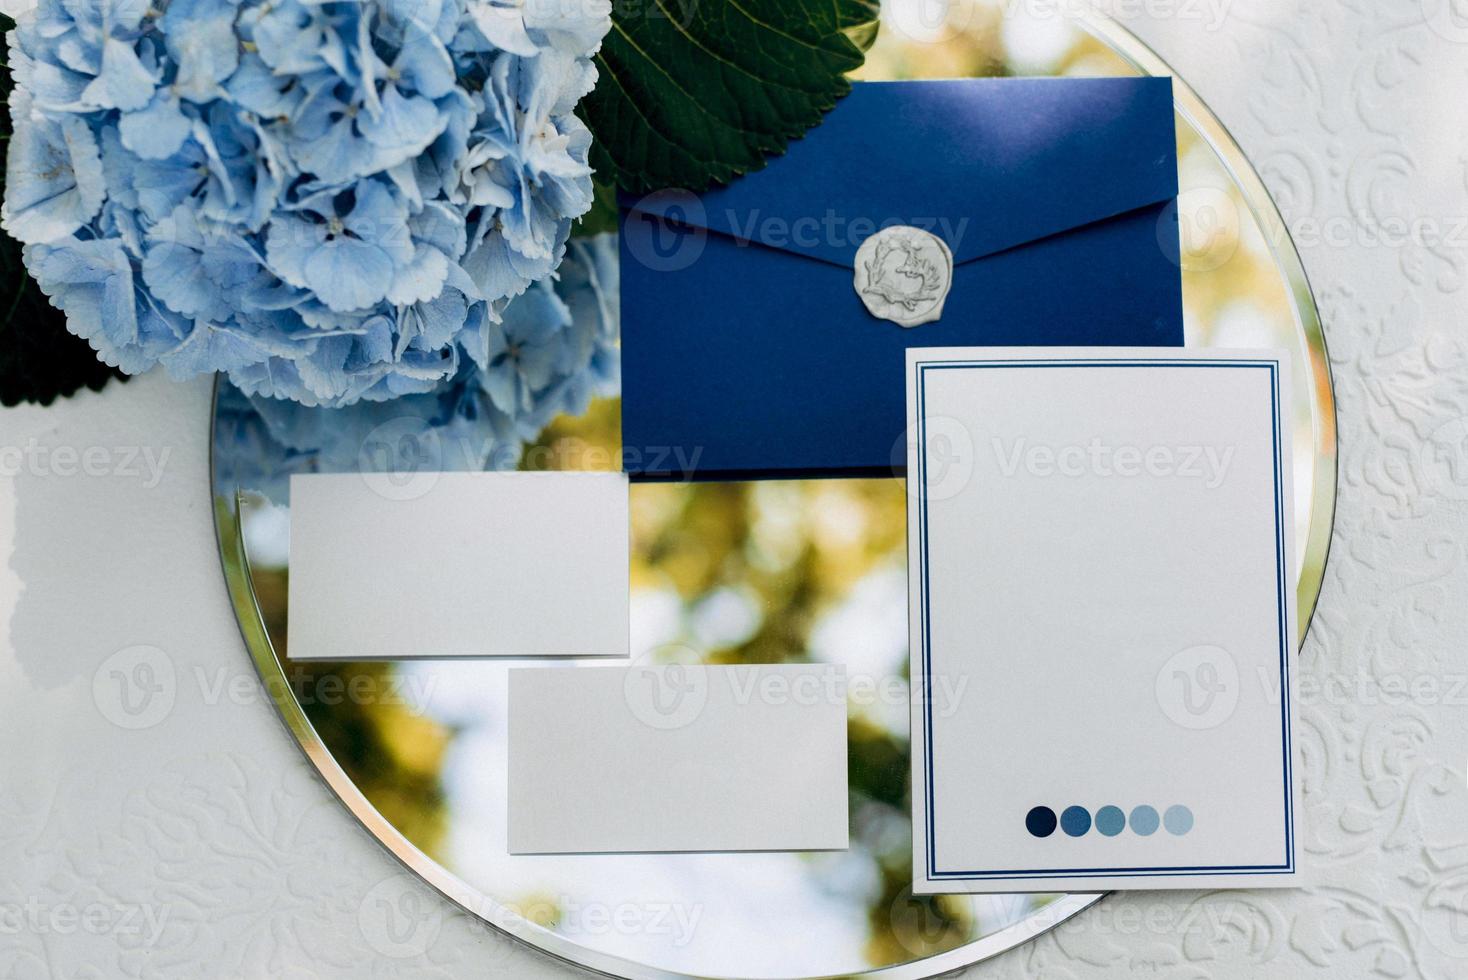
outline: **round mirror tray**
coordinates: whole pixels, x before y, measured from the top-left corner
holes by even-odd
[[[867,975],[893,979],[933,977],[1011,949],[1103,899],[1098,895],[911,896],[904,485],[896,479],[633,485],[631,497],[633,651],[674,647],[715,663],[839,662],[881,694],[849,703],[850,849],[840,853],[511,856],[506,848],[506,662],[413,661],[303,666],[286,660],[289,511],[285,492],[248,476],[244,454],[259,452],[238,438],[240,401],[216,397],[213,447],[218,537],[226,579],[248,649],[289,730],[346,807],[401,862],[454,903],[537,949],[590,969],[618,977],[808,978]],[[1175,83],[1181,190],[1178,209],[1188,346],[1289,348],[1294,357],[1294,482],[1301,623],[1308,624],[1323,576],[1335,495],[1335,419],[1329,371],[1319,318],[1297,254],[1260,179],[1219,122],[1181,80]],[[1023,5],[980,2],[946,5],[901,0],[884,6],[883,28],[859,77],[873,79],[1015,75],[1168,75],[1171,69],[1119,24],[1097,17],[1024,15]],[[619,404],[602,399],[583,416],[558,418],[523,455],[521,468],[613,469],[619,456]],[[940,7],[948,12],[939,23],[924,18]]]

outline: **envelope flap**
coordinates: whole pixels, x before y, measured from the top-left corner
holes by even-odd
[[[946,241],[959,264],[1173,198],[1178,192],[1171,80],[1166,78],[1106,78],[1102,79],[983,79],[857,83],[818,128],[764,168],[698,197],[660,194],[628,204],[629,208],[850,268],[862,241],[880,227],[899,223],[925,228]]]

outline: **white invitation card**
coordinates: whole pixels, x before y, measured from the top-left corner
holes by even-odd
[[[513,854],[640,852],[836,850],[848,847],[847,714],[844,668],[818,664],[700,666],[677,665],[516,668],[509,673],[508,844]]]
[[[401,483],[384,474],[295,475],[291,478],[288,655],[292,660],[359,660],[424,658],[580,656],[626,657],[629,643],[628,478],[616,472],[447,472],[416,474]]]
[[[915,893],[938,893],[1287,886],[1299,884],[1295,820],[1299,792],[1289,690],[1296,636],[1292,515],[1289,363],[1286,352],[1154,349],[940,348],[907,351],[914,858]]]

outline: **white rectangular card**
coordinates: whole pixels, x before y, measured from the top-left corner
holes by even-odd
[[[509,676],[508,850],[515,854],[640,852],[827,850],[848,847],[846,706],[844,668],[830,665],[665,666],[513,669]]]
[[[908,455],[915,893],[937,893],[1286,886],[1299,884],[1294,814],[1298,808],[1289,677],[1296,636],[1291,481],[1289,361],[1282,351],[953,348],[908,351],[909,446]]]
[[[471,473],[418,473],[404,484],[380,474],[297,475],[291,478],[288,654],[292,660],[353,660],[466,657],[627,656],[629,640],[628,483],[623,474],[580,472],[479,472]]]

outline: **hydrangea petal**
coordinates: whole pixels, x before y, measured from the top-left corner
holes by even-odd
[[[160,361],[172,378],[180,380],[213,371],[234,371],[263,361],[270,357],[270,353],[239,332],[204,320],[195,320],[193,329],[183,341],[161,357]]]
[[[335,312],[348,312],[369,307],[383,299],[394,274],[393,261],[384,250],[373,244],[346,236],[326,243],[312,251],[305,261],[304,270],[306,284]]]
[[[92,0],[93,8],[100,6],[102,10],[102,20],[116,30],[127,32],[135,31],[140,25],[151,5],[151,0],[103,0],[100,4]]]
[[[56,306],[67,314],[69,328],[89,342],[107,362],[129,372],[145,370],[150,359],[136,347],[140,334],[135,303],[131,262],[118,241],[82,241],[71,238],[62,240],[55,245],[29,245],[25,252],[26,263],[42,290]]]
[[[392,23],[414,24],[433,29],[443,14],[444,0],[382,0],[383,11]]]
[[[366,139],[386,152],[387,158],[393,161],[410,159],[427,149],[443,130],[447,121],[431,100],[418,96],[406,97],[393,85],[384,94],[378,116],[359,119],[358,128]]]
[[[216,310],[213,286],[202,273],[199,253],[183,244],[166,241],[154,245],[146,254],[142,268],[143,277],[152,293],[172,310],[186,316],[209,316]],[[227,315],[226,309],[221,315]]]
[[[399,316],[399,344],[396,353],[399,357],[411,346],[417,349],[429,351],[439,350],[450,344],[464,326],[469,310],[469,302],[463,294],[453,289],[444,289],[438,296],[428,301],[404,307]]]
[[[596,52],[611,26],[612,0],[579,0],[573,4],[561,0],[523,0],[523,16],[525,25],[530,31],[543,32],[557,50],[571,55],[586,56]]]
[[[500,370],[483,370],[481,380],[481,385],[493,404],[503,412],[512,415],[516,414],[524,407],[515,376],[511,372]]]
[[[237,305],[244,287],[254,281],[261,271],[259,260],[247,243],[228,227],[201,224],[195,211],[182,205],[148,231],[149,247],[142,266],[143,277],[152,293],[172,310],[187,317],[223,322],[228,320]]]
[[[146,161],[135,157],[122,148],[116,134],[110,134],[103,147],[103,162],[108,171],[109,192],[114,198],[130,202],[149,221],[160,221],[202,185],[207,175],[202,152],[195,147],[188,147],[166,160]],[[117,184],[125,184],[125,190],[111,189]]]
[[[440,202],[428,202],[409,219],[409,228],[415,241],[429,245],[441,251],[450,258],[457,259],[462,255],[466,247],[466,230],[463,217],[457,212]]]
[[[449,260],[440,250],[429,246],[418,246],[410,264],[399,268],[385,297],[392,305],[403,306],[432,300],[441,293],[448,273]]]
[[[318,10],[294,0],[281,0],[281,2],[257,5],[241,17],[241,21],[260,56],[275,71],[283,75],[305,75],[327,66],[323,53],[334,42],[334,36]]]
[[[501,50],[524,56],[535,56],[539,50],[527,31],[520,3],[506,5],[492,0],[482,0],[470,5],[470,13],[477,28],[492,45]]]
[[[292,363],[306,392],[319,402],[328,403],[335,401],[349,388],[350,380],[343,366],[351,350],[351,338],[343,335],[324,338],[315,344],[307,356],[296,359]]]
[[[430,99],[437,99],[447,95],[455,88],[456,76],[452,60],[442,43],[428,31],[418,26],[412,26],[405,33],[403,48],[394,62],[394,67],[401,78],[408,82],[417,93]]]
[[[239,64],[239,45],[234,31],[235,5],[221,0],[171,0],[162,19],[169,51],[179,68],[172,87],[181,97],[200,102],[216,97],[223,81],[229,78]]]
[[[0,213],[6,230],[23,244],[49,241],[69,236],[98,213],[106,193],[99,148],[91,131],[83,120],[68,116],[56,121],[46,119],[19,126],[11,138],[7,162],[6,197]],[[24,92],[17,92],[12,107],[17,119],[24,118],[30,103]]]
[[[328,107],[320,107],[314,112],[327,118],[316,134],[303,133],[292,143],[291,154],[300,169],[330,183],[345,183],[375,169],[376,149],[367,147],[355,136],[353,120],[344,113],[339,113]]]
[[[12,52],[12,74],[16,82],[32,95],[38,108],[68,112],[73,111],[86,111],[92,107],[83,102],[83,94],[91,81],[91,76],[64,69],[56,65],[35,61]]]
[[[532,283],[549,274],[558,262],[563,248],[564,238],[559,239],[560,244],[552,254],[541,258],[530,258],[512,248],[501,231],[494,231],[489,234],[481,244],[470,251],[462,263],[485,299],[496,300],[520,295]],[[565,222],[568,234],[570,222]]]
[[[414,248],[407,225],[408,217],[406,206],[383,183],[368,180],[357,183],[355,190],[355,202],[351,212],[341,219],[343,227],[361,240],[372,243],[387,254],[395,267],[404,266],[413,260]]]
[[[322,225],[314,223],[299,215],[288,212],[279,212],[274,217],[266,230],[266,256],[269,267],[283,281],[298,288],[309,288],[305,270],[306,261],[325,240],[325,231]]]
[[[538,198],[533,189],[528,175],[521,174],[520,185],[516,190],[517,206],[506,210],[501,217],[504,237],[513,250],[530,259],[543,259],[550,255],[555,243],[558,215],[546,202]]]
[[[153,95],[157,80],[140,61],[134,47],[129,43],[109,37],[103,46],[102,71],[86,87],[82,94],[82,100],[94,106],[111,109],[136,110],[147,106]]]
[[[192,122],[182,111],[178,98],[169,91],[160,90],[145,109],[123,114],[118,129],[122,145],[142,159],[163,160],[176,154],[191,132]]]
[[[294,115],[305,97],[305,88],[298,77],[291,75],[276,75],[256,52],[250,52],[242,58],[238,68],[227,82],[226,89],[230,97],[243,107],[258,115],[270,118],[285,118]]]

